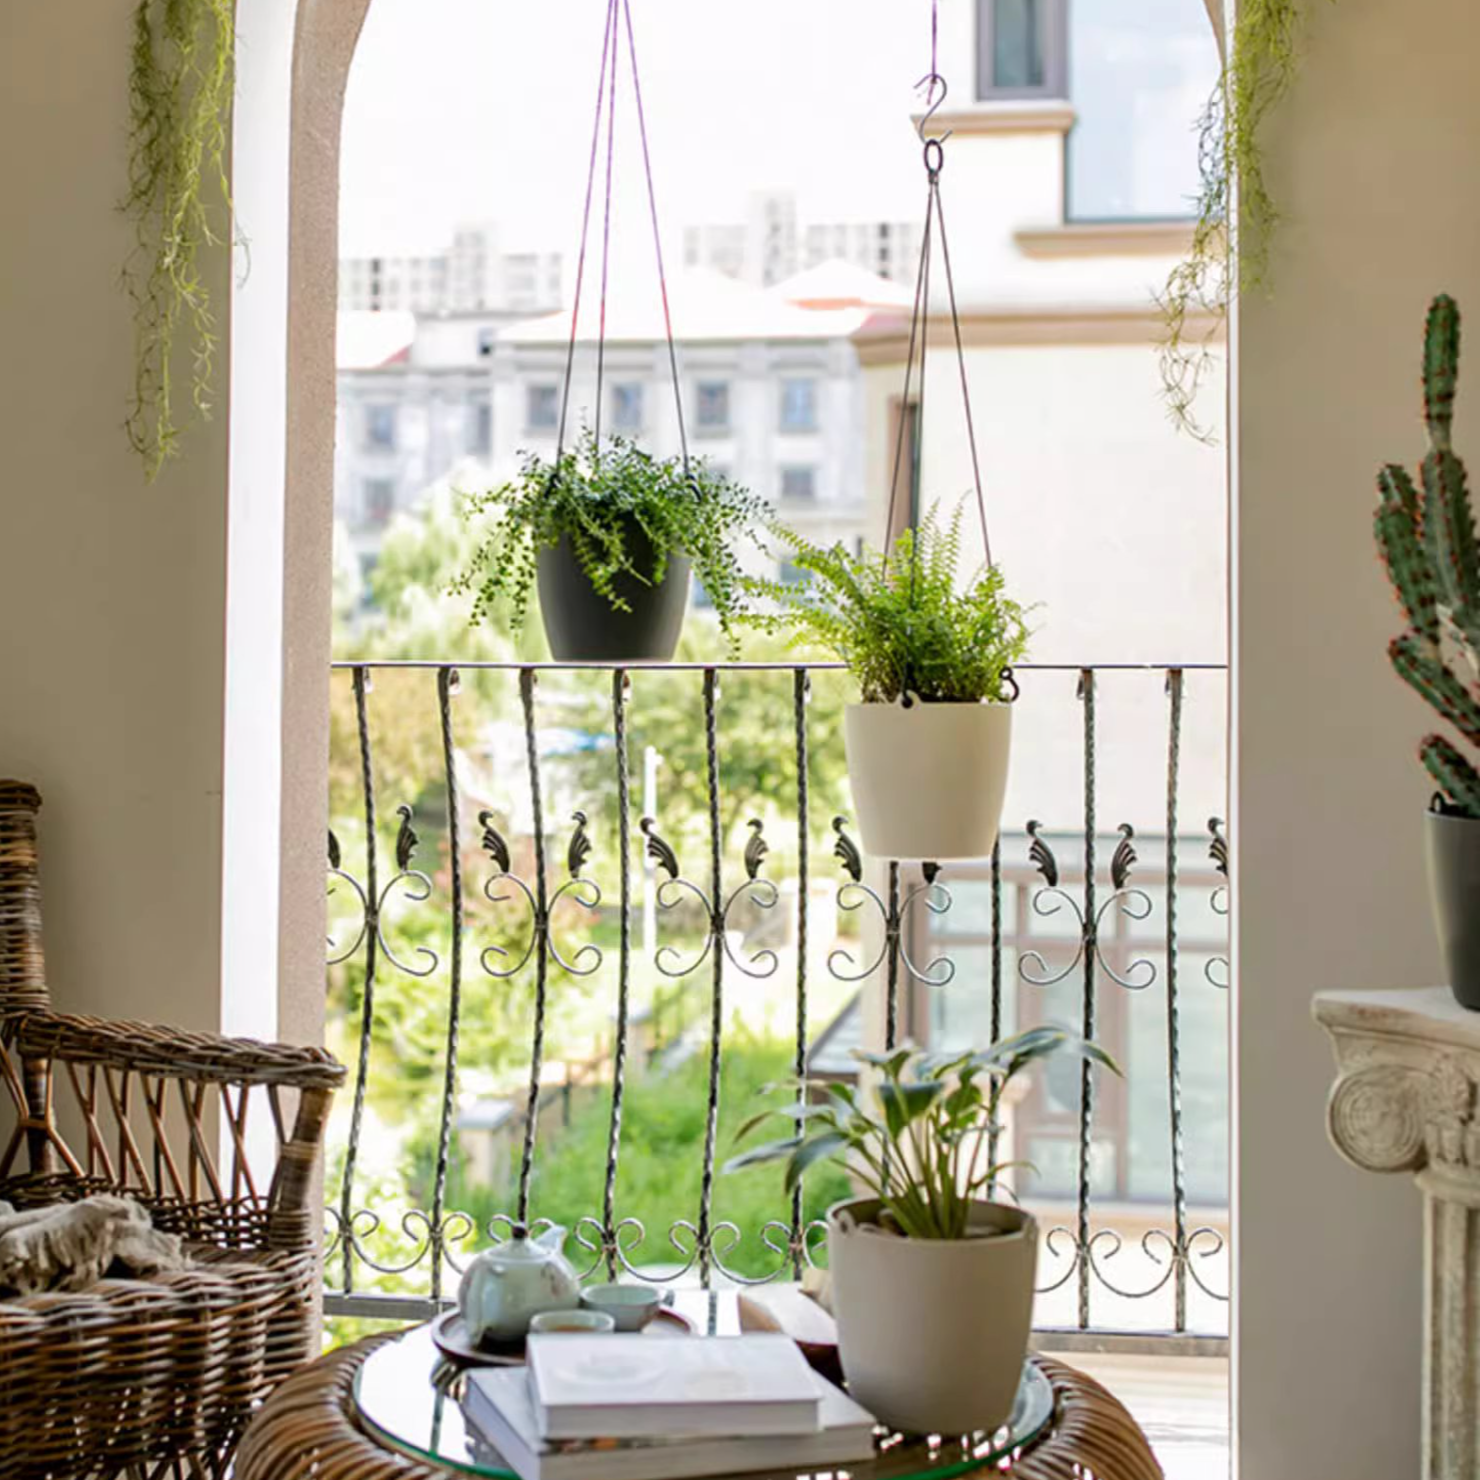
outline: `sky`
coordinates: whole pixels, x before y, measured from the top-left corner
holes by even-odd
[[[344,116],[340,250],[347,255],[433,252],[444,249],[458,220],[497,219],[505,250],[573,249],[583,196],[605,12],[604,0],[373,0],[351,73]],[[919,150],[910,122],[914,85],[929,64],[930,0],[631,0],[664,234],[691,223],[741,220],[749,193],[770,187],[795,190],[803,220],[912,219],[924,206]],[[618,251],[647,226],[629,78],[624,69],[617,99]]]

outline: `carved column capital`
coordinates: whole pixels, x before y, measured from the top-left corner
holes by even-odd
[[[1423,1480],[1473,1480],[1480,1471],[1480,1344],[1471,1314],[1480,1302],[1480,1124],[1477,1119],[1477,1086],[1480,1082],[1480,1015],[1460,1009],[1446,988],[1400,992],[1328,993],[1316,998],[1314,1014],[1333,1039],[1339,1072],[1328,1102],[1328,1131],[1339,1152],[1360,1167],[1377,1172],[1414,1171],[1425,1202],[1425,1319]]]
[[[1328,1098],[1327,1119],[1330,1138],[1344,1157],[1360,1168],[1376,1172],[1418,1171],[1425,1164],[1426,1080],[1422,1072],[1392,1064],[1378,1064],[1339,1076]]]

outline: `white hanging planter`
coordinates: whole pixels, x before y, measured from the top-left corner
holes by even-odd
[[[990,855],[997,839],[1011,752],[1012,705],[1005,703],[898,703],[862,703],[846,707],[845,739],[849,776],[864,850],[877,857],[937,861],[975,859]]]

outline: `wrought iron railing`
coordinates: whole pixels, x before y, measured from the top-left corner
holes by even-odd
[[[800,1187],[759,1227],[742,1228],[716,1214],[721,1091],[733,985],[784,981],[791,1069],[802,1080],[816,1072],[814,991],[856,985],[861,996],[834,1015],[890,1045],[931,1028],[919,1000],[953,992],[987,1004],[983,1030],[995,1035],[1036,1012],[1030,993],[1073,994],[1074,1024],[1096,1037],[1108,995],[1160,997],[1158,1066],[1127,1065],[1144,1105],[1150,1076],[1165,1110],[1166,1189],[1135,1247],[1136,1280],[1106,1269],[1126,1244],[1124,1208],[1107,1223],[1099,1165],[1102,1086],[1086,1065],[1071,1096],[1073,1173],[1043,1251],[1042,1291],[1074,1293],[1070,1332],[1107,1334],[1096,1300],[1167,1300],[1155,1328],[1175,1338],[1218,1339],[1218,1321],[1189,1321],[1189,1295],[1220,1307],[1227,1299],[1225,1234],[1191,1210],[1184,1101],[1184,1008],[1189,992],[1226,1000],[1227,948],[1207,922],[1226,915],[1228,837],[1221,822],[1185,829],[1183,745],[1190,680],[1220,704],[1223,670],[1215,665],[1022,667],[1023,704],[1076,685],[1079,775],[1064,797],[1036,799],[1037,816],[1007,820],[995,854],[974,870],[868,863],[814,773],[818,755],[836,755],[842,736],[808,712],[813,683],[838,681],[833,666],[789,663],[577,668],[567,664],[336,663],[338,792],[329,840],[331,998],[354,1080],[337,1122],[341,1151],[331,1171],[325,1308],[331,1316],[427,1317],[446,1304],[463,1261],[481,1244],[542,1217],[536,1182],[553,1103],[568,1122],[573,1094],[600,1085],[607,1122],[600,1200],[573,1222],[571,1246],[591,1274],[743,1284],[795,1277],[822,1251]],[[633,1072],[679,1047],[703,1056],[706,1091],[698,1197],[690,1215],[654,1231],[623,1200],[623,1107]],[[633,709],[658,679],[688,687],[703,808],[697,819],[633,799]],[[1101,686],[1164,677],[1164,712],[1137,707],[1135,746],[1156,749],[1164,832],[1122,822],[1103,830]],[[737,676],[785,691],[787,766],[757,779],[734,821],[721,687]],[[506,1204],[481,1218],[451,1205],[464,1105],[460,1077],[500,1090],[498,1133],[509,1149]],[[420,1185],[386,1192],[363,1167],[374,1089],[389,1076],[424,1083],[416,1102],[430,1130]],[[602,1046],[582,1059],[576,1084],[563,1045],[564,1079],[551,1078],[551,1036],[563,985],[597,979],[607,993]],[[462,1061],[472,982],[490,995],[476,1018],[508,1009],[524,1035],[518,1069]],[[983,894],[990,916],[956,932],[950,884],[957,873]],[[387,1021],[383,999],[391,987],[417,1004],[417,1027]],[[1189,877],[1195,877],[1202,918],[1195,952],[1183,940]],[[778,908],[785,889],[791,925],[784,941],[755,925]],[[1141,887],[1138,848],[1160,848],[1155,882]],[[395,795],[384,794],[380,751],[396,750]],[[433,808],[441,834],[433,859],[418,858]],[[380,838],[387,807],[398,817],[386,872]],[[678,984],[656,994],[670,1037],[651,1030],[653,985]],[[374,708],[386,683],[400,688],[382,727]],[[552,822],[553,790],[582,801]],[[1004,891],[1022,891],[1023,909],[1004,923]],[[417,704],[429,730],[420,748],[409,739]],[[1222,807],[1222,790],[1196,800],[1201,818]],[[951,950],[965,938],[976,968],[965,972]],[[831,876],[827,925],[819,922],[822,876]],[[703,845],[697,873],[680,863],[694,842]],[[573,943],[568,922],[579,915],[588,938]],[[787,853],[790,873],[777,878],[773,851]],[[1047,938],[1021,933],[1040,920],[1053,928]],[[511,906],[523,912],[522,930],[505,923]]]

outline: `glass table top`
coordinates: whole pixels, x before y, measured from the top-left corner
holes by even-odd
[[[375,1351],[361,1367],[355,1382],[355,1400],[362,1424],[378,1441],[412,1456],[437,1462],[453,1472],[502,1480],[517,1480],[496,1450],[485,1440],[459,1404],[464,1370],[446,1361],[433,1342],[429,1326],[420,1326]],[[1048,1379],[1030,1362],[1026,1366],[1010,1422],[997,1432],[947,1440],[907,1438],[880,1430],[876,1437],[876,1457],[871,1463],[851,1466],[847,1472],[857,1480],[945,1480],[1000,1461],[1010,1453],[1039,1439],[1051,1425],[1055,1403]]]

